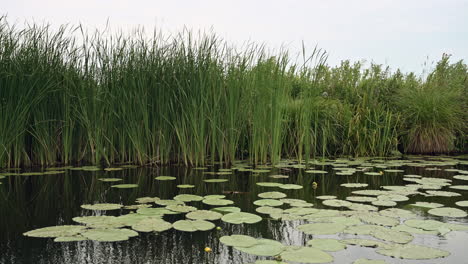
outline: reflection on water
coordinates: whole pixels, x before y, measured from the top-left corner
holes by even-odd
[[[220,235],[243,234],[277,240],[286,245],[304,245],[313,237],[294,229],[306,221],[278,221],[266,219],[259,223],[251,225],[233,225],[215,221],[223,229],[204,232],[188,233],[172,230],[161,233],[142,233],[128,241],[112,243],[102,243],[90,241],[63,243],[55,243],[50,239],[28,238],[20,234],[36,228],[55,225],[73,224],[71,219],[76,216],[91,215],[92,211],[80,209],[80,204],[103,202],[133,204],[137,197],[157,196],[163,199],[170,199],[178,194],[187,193],[203,195],[212,194],[219,194],[225,191],[238,191],[243,193],[226,195],[246,212],[255,212],[255,206],[251,203],[256,200],[257,193],[274,190],[270,188],[257,186],[255,182],[266,181],[301,184],[305,188],[298,190],[280,190],[292,198],[302,199],[315,204],[315,208],[324,208],[316,197],[320,195],[335,195],[342,200],[354,190],[338,186],[342,183],[349,182],[369,183],[368,189],[374,189],[384,185],[403,185],[407,183],[402,180],[404,174],[415,174],[431,177],[451,178],[456,172],[440,170],[431,171],[421,167],[403,167],[404,173],[386,173],[380,176],[369,176],[359,172],[351,176],[337,175],[330,166],[316,166],[316,169],[328,170],[328,175],[306,174],[303,169],[293,169],[287,173],[290,177],[286,179],[271,179],[268,175],[286,172],[275,168],[271,172],[255,176],[250,172],[236,172],[232,175],[222,177],[230,178],[227,183],[204,183],[202,179],[214,177],[209,175],[204,175],[203,171],[174,166],[161,168],[141,168],[110,172],[100,171],[94,172],[68,171],[64,174],[35,176],[10,176],[2,180],[0,187],[0,263],[185,263],[247,263],[266,258],[253,256],[223,245],[218,242]],[[468,232],[458,232],[454,231],[443,237],[424,235],[415,235],[415,239],[412,243],[440,248],[452,252],[451,256],[444,259],[432,260],[428,263],[466,263],[466,244],[468,240]],[[468,223],[466,218],[455,220],[429,216],[424,210],[406,206],[417,201],[439,202],[454,207],[454,202],[468,199],[468,191],[450,190],[444,186],[444,190],[460,192],[463,196],[454,198],[413,196],[406,202],[399,203],[398,207],[412,210],[422,217],[455,222]],[[385,259],[390,263],[421,263],[417,261],[391,259],[375,253],[375,249],[349,246],[347,250],[334,253],[335,263],[349,263],[361,257],[380,259]],[[121,183],[136,183],[140,186],[135,189],[119,189],[109,188],[113,184],[97,181],[102,177],[119,177],[124,179]],[[157,181],[153,178],[160,175],[177,176],[177,181]],[[318,237],[325,238],[354,238],[354,235],[341,234]],[[177,189],[176,184],[195,184],[194,189]],[[200,202],[193,202],[194,206],[205,209],[210,208]],[[457,165],[442,168],[467,169],[467,166]],[[182,218],[182,216],[172,216],[166,219],[172,222]],[[203,249],[208,246],[212,248],[213,253],[205,253]],[[454,179],[452,184],[467,184],[462,181]],[[103,212],[103,214],[117,215],[121,212]],[[314,181],[318,183],[316,190],[311,186]]]

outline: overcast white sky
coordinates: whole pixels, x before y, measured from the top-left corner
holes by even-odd
[[[156,26],[164,32],[178,32],[185,26],[194,30],[211,30],[227,40],[240,45],[248,40],[263,44],[271,48],[278,48],[283,45],[293,52],[299,52],[303,40],[307,49],[312,50],[315,45],[326,50],[329,54],[329,64],[334,65],[345,59],[371,61],[407,71],[421,72],[424,61],[429,63],[439,59],[444,52],[453,55],[453,61],[461,59],[468,61],[468,0],[308,0],[238,0],[234,1],[212,0],[132,0],[0,0],[0,14],[7,14],[10,22],[22,23],[26,21],[46,22],[56,25],[67,23],[75,24],[81,23],[91,29],[103,29],[108,19],[113,29],[120,28],[127,30],[139,26],[151,29]]]

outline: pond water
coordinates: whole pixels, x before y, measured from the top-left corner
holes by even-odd
[[[332,195],[343,201],[350,196],[376,197],[351,193],[360,190],[385,190],[381,186],[410,186],[405,189],[385,188],[393,190],[378,196],[380,201],[397,200],[395,207],[377,207],[381,211],[388,208],[400,208],[415,213],[409,218],[429,219],[468,226],[468,216],[448,217],[429,214],[430,209],[411,205],[421,201],[441,204],[445,207],[457,208],[456,215],[467,211],[467,207],[457,206],[456,202],[468,200],[468,190],[450,188],[456,185],[467,186],[467,160],[444,157],[413,157],[404,160],[386,160],[374,158],[353,160],[337,160],[313,161],[304,168],[295,161],[285,161],[274,167],[263,166],[254,170],[247,163],[239,162],[228,168],[218,165],[208,166],[204,169],[179,166],[126,168],[107,171],[91,167],[77,168],[54,168],[48,171],[60,171],[55,174],[26,174],[22,171],[11,170],[0,173],[0,201],[0,263],[226,263],[253,263],[257,260],[274,259],[270,257],[252,255],[221,243],[219,237],[239,234],[275,240],[285,245],[306,246],[309,240],[319,238],[347,239],[362,238],[378,240],[371,235],[357,235],[341,230],[331,234],[305,233],[299,230],[300,225],[316,222],[325,222],[351,227],[373,222],[377,214],[366,211],[352,211],[346,207],[325,206],[319,196]],[[262,221],[251,224],[233,224],[220,220],[211,221],[218,227],[208,231],[186,232],[173,229],[162,232],[139,232],[137,236],[121,242],[101,242],[88,240],[76,242],[54,242],[54,238],[41,238],[22,236],[24,232],[44,227],[60,225],[78,225],[71,219],[78,216],[103,215],[119,216],[136,210],[123,209],[104,211],[81,209],[82,204],[111,203],[133,206],[138,197],[158,197],[162,199],[171,199],[180,194],[193,194],[201,196],[221,193],[234,202],[231,206],[239,207],[242,211],[262,216]],[[378,248],[347,245],[347,249],[327,253],[334,257],[334,263],[351,263],[360,258],[384,260],[388,263],[468,263],[468,231],[454,231],[440,226],[434,229],[436,234],[412,234],[413,240],[409,243],[435,248],[450,252],[449,256],[427,260],[415,260],[394,258],[377,253]],[[310,208],[320,209],[305,215],[301,214],[271,215],[258,213],[253,202],[260,199],[257,194],[273,191],[281,192],[294,199],[301,199],[314,205]],[[262,182],[271,182],[300,185],[302,189],[287,189],[257,185]],[[218,206],[207,205],[199,200],[186,204],[202,209],[211,209]],[[165,221],[172,223],[185,218],[184,214],[162,216]],[[110,187],[116,184],[138,184],[136,188],[122,189]],[[312,215],[319,212],[329,212],[331,216],[322,221]],[[353,188],[340,185],[344,183],[364,183],[369,185]],[[120,182],[103,182],[98,178],[122,178]],[[159,176],[174,176],[175,180],[154,180]],[[355,207],[351,209],[372,209],[370,202],[363,202],[369,206]],[[207,182],[203,180],[225,178],[226,182]],[[392,238],[383,237],[382,243],[394,244]],[[459,196],[445,197],[446,192],[456,192]],[[288,209],[292,206],[285,203],[277,208]],[[192,188],[178,188],[182,184],[195,186]],[[394,218],[404,225],[405,217]],[[297,208],[306,208],[307,204],[299,203]],[[383,228],[389,229],[397,224],[390,224]],[[283,258],[286,263],[297,263],[289,260]],[[151,207],[161,207],[153,202]],[[289,176],[276,178],[271,175]],[[204,252],[207,246],[212,252]],[[434,181],[427,178],[439,178]]]

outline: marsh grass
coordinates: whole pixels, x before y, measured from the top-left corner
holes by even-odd
[[[0,167],[84,163],[108,165],[114,163],[163,164],[174,162],[198,166],[216,162],[231,163],[237,159],[248,159],[255,164],[274,163],[285,157],[306,161],[310,158],[343,155],[357,156],[388,155],[401,143],[407,152],[447,152],[465,149],[467,139],[467,66],[462,62],[451,64],[448,56],[444,56],[432,73],[425,79],[373,64],[366,68],[362,64],[346,61],[335,67],[326,65],[326,53],[316,48],[308,57],[304,49],[302,60],[293,60],[285,50],[272,55],[265,47],[252,44],[239,51],[213,34],[195,33],[186,30],[175,36],[166,36],[156,33],[149,38],[141,30],[128,37],[120,34],[107,37],[99,32],[88,34],[80,27],[61,27],[57,30],[33,24],[20,29],[2,17],[0,21]]]

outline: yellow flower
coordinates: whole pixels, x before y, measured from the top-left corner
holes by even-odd
[[[204,251],[207,252],[212,252],[212,249],[209,247],[205,247]]]

